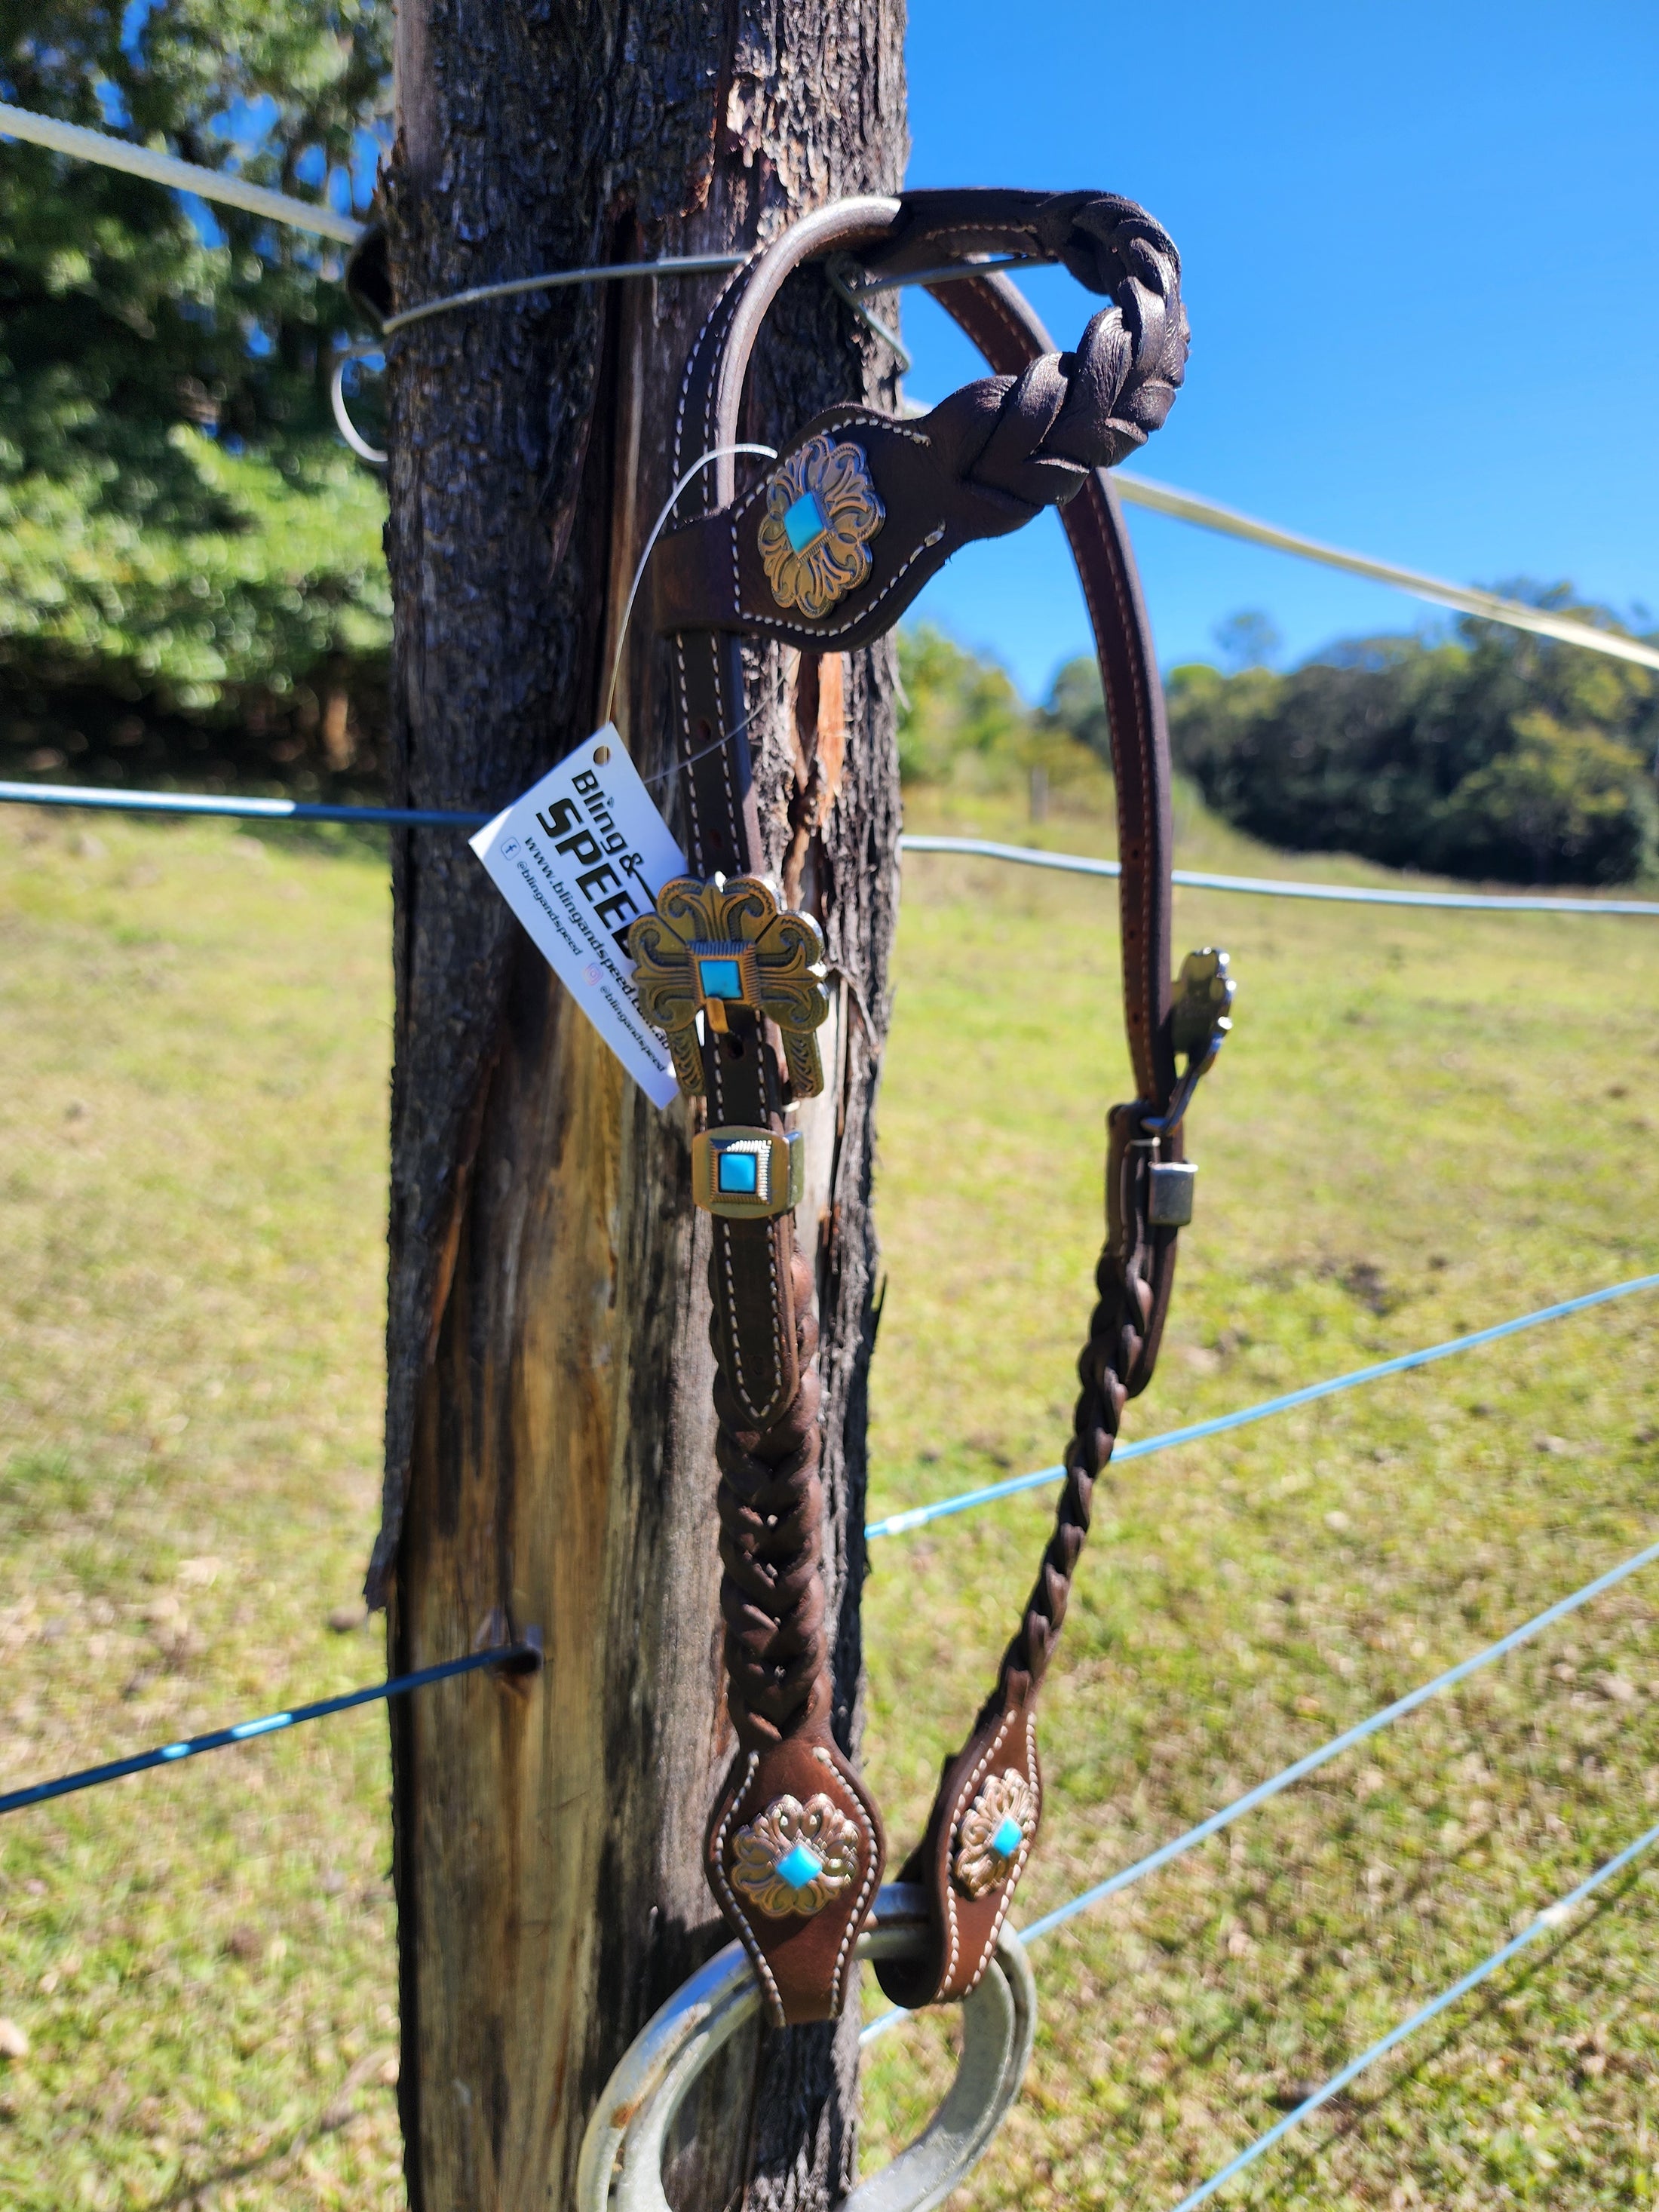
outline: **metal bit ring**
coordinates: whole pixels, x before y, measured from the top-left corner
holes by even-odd
[[[732,1942],[659,2009],[615,2069],[587,2124],[578,2166],[576,2212],[669,2212],[661,2172],[665,2143],[678,2109],[719,2049],[760,2009],[760,1989],[739,1942]],[[962,2051],[952,2085],[921,2136],[841,2200],[836,2212],[928,2212],[960,2185],[988,2146],[1018,2091],[1031,2053],[1036,2015],[1036,1990],[1024,1946],[1006,1926],[986,1974],[963,2005]],[[919,1886],[888,1885],[878,1892],[872,1927],[858,1940],[858,1955],[870,1958],[919,1955],[928,1942],[928,1893]]]

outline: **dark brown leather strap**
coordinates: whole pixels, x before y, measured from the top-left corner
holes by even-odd
[[[744,632],[815,651],[856,648],[890,629],[929,576],[963,543],[1016,529],[1048,504],[1060,506],[1096,631],[1111,732],[1119,813],[1126,1024],[1139,1099],[1110,1116],[1108,1235],[1060,1507],[1034,1592],[971,1736],[945,1771],[926,1837],[904,1869],[934,1899],[933,1955],[882,1969],[884,1985],[907,2004],[965,1993],[984,1970],[1034,1838],[1042,1799],[1033,1714],[1088,1522],[1092,1482],[1109,1455],[1124,1402],[1149,1379],[1172,1277],[1176,1231],[1152,1226],[1152,1163],[1179,1158],[1178,1130],[1158,1146],[1146,1132],[1176,1084],[1170,975],[1170,793],[1162,696],[1132,560],[1105,471],[1162,422],[1182,376],[1187,341],[1174,246],[1143,211],[1108,195],[965,192],[840,203],[808,218],[735,276],[714,309],[688,366],[679,407],[676,475],[704,453],[735,444],[747,361],[765,312],[788,273],[813,255],[854,249],[875,270],[902,274],[994,250],[1063,261],[1091,288],[1113,295],[1071,354],[1055,351],[1012,286],[994,276],[939,283],[935,295],[976,342],[994,371],[915,422],[897,422],[857,405],[830,410],[810,424],[741,496],[729,457],[701,479],[697,516],[665,539],[654,566],[655,617],[672,653],[689,841],[697,877],[758,875],[761,858],[747,746],[740,640]],[[842,2008],[853,1944],[881,1875],[879,1816],[829,1731],[830,1680],[820,1581],[817,1398],[810,1273],[794,1250],[789,1217],[736,1221],[715,1213],[711,1263],[729,1704],[740,1747],[708,1831],[711,1886],[754,1960],[775,2023],[827,2017]],[[781,1133],[790,1092],[775,1030],[751,1012],[706,1028],[701,1071],[711,1134],[729,1125]]]

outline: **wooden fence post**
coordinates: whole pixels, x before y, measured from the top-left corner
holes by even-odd
[[[393,1816],[403,2009],[401,2101],[414,2212],[523,2212],[568,2203],[584,2120],[610,2067],[653,2009],[724,1938],[700,1870],[700,1832],[731,1747],[720,1690],[705,1221],[690,1206],[686,1107],[659,1114],[628,1080],[551,977],[459,836],[421,830],[397,839],[386,1517],[370,1589],[387,1601],[392,1665],[403,1670],[537,1626],[548,1665],[531,1684],[473,1674],[393,1709]],[[398,135],[386,192],[390,276],[398,308],[495,279],[606,260],[744,249],[831,197],[898,185],[907,141],[898,0],[820,0],[784,9],[658,0],[508,9],[401,0],[398,24]],[[598,726],[627,583],[664,497],[682,364],[723,280],[706,276],[555,290],[422,320],[391,348],[388,550],[397,608],[392,735],[399,803],[495,810]],[[865,1405],[875,1253],[868,1209],[873,1092],[886,1016],[898,822],[890,641],[871,653],[766,669],[787,684],[750,730],[769,863],[823,924],[837,983],[825,1057],[836,1072],[806,1126],[813,1171],[799,1228],[817,1268],[825,1385],[827,1545],[842,1739],[856,1735]],[[822,2206],[849,2180],[857,2042],[853,2021],[736,2047],[671,2176],[684,2208]],[[810,270],[791,282],[757,362],[745,435],[769,441],[839,398],[895,405],[892,358]],[[672,738],[659,653],[641,613],[628,638],[616,719],[643,774],[665,767]]]

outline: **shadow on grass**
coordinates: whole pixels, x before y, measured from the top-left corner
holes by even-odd
[[[1598,1897],[1577,1926],[1561,1931],[1546,1948],[1529,1954],[1524,1969],[1510,1975],[1481,1997],[1462,2020],[1448,2027],[1418,2057],[1363,2105],[1350,2104],[1346,2096],[1331,2101],[1335,2123],[1325,2138],[1299,2152],[1278,2178],[1278,2185],[1292,2190],[1334,2146],[1350,2139],[1437,2058],[1494,2014],[1502,2002],[1523,1992],[1540,1973],[1625,1899],[1639,1877],[1632,1868],[1615,1889]]]
[[[342,2131],[364,2115],[355,2107],[354,2100],[394,2054],[377,2049],[354,2065],[324,2110],[255,2154],[179,2182],[164,2195],[148,2201],[138,2212],[179,2212],[214,2191],[261,2174],[268,2181],[276,2179],[283,2167],[297,2160],[319,2137]]]

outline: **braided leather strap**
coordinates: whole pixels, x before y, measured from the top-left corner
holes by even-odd
[[[1146,1109],[1138,1103],[1114,1109],[1109,1119],[1109,1231],[1095,1279],[1098,1297],[1079,1364],[1080,1385],[1054,1524],[1018,1629],[1004,1653],[997,1681],[962,1750],[945,1763],[925,1833],[898,1878],[927,1886],[936,1906],[932,1944],[925,1956],[878,1963],[877,1972],[888,1996],[909,2007],[962,1996],[975,1985],[992,1954],[1034,1840],[1042,1808],[1042,1781],[1036,1741],[1036,1699],[1062,1628],[1072,1582],[1091,1524],[1094,1486],[1114,1449],[1125,1404],[1149,1382],[1173,1271],[1175,1231],[1149,1227],[1146,1185],[1150,1146],[1139,1137]],[[994,1853],[984,1848],[1003,1819],[1018,1827],[1018,1840]]]
[[[1112,273],[1118,296],[1091,319],[1075,350],[1041,352],[1018,373],[970,382],[926,416],[901,423],[857,404],[830,409],[809,423],[781,454],[775,468],[747,494],[665,538],[653,567],[654,616],[659,629],[756,631],[806,648],[827,643],[845,651],[869,643],[891,628],[931,576],[967,543],[1018,529],[1047,506],[1065,506],[1096,470],[1115,465],[1163,423],[1184,373],[1188,335],[1175,246],[1158,225],[1122,201],[1094,199],[1081,211],[1100,218],[1110,244],[1091,239],[1095,256]],[[859,541],[862,575],[819,608],[810,597],[780,599],[777,567],[769,562],[765,522],[775,483],[798,482],[850,447],[879,495],[871,534]]]
[[[1108,196],[985,193],[843,203],[809,218],[732,280],[687,367],[676,462],[735,443],[746,363],[763,317],[787,273],[811,254],[855,245],[871,266],[899,271],[988,249],[1060,259],[1111,299],[1070,353],[1050,348],[1012,288],[991,276],[941,284],[938,295],[980,345],[993,369],[923,417],[900,422],[856,404],[829,410],[793,439],[763,478],[739,496],[731,459],[693,495],[706,511],[664,538],[653,568],[656,625],[672,646],[689,837],[697,869],[758,875],[762,865],[746,739],[741,636],[757,634],[811,651],[853,649],[889,629],[931,574],[963,543],[1016,529],[1046,506],[1062,507],[1100,646],[1119,796],[1126,1019],[1137,1082],[1148,1105],[1115,1111],[1109,1169],[1111,1223],[1059,1514],[1030,1600],[968,1745],[948,1765],[925,1839],[905,1869],[934,1899],[934,1955],[883,1972],[887,1986],[908,2004],[966,1993],[984,1969],[1030,1848],[1041,1802],[1033,1712],[1088,1524],[1093,1481],[1109,1455],[1124,1403],[1149,1376],[1173,1265],[1174,1232],[1149,1228],[1141,1121],[1170,1094],[1168,769],[1156,671],[1106,468],[1164,421],[1184,368],[1188,333],[1174,246],[1143,211]],[[878,1814],[829,1729],[831,1697],[820,1559],[822,1510],[811,1283],[787,1221],[724,1218],[715,1212],[711,1258],[727,1701],[738,1750],[707,1832],[710,1886],[754,1961],[774,2023],[830,2017],[844,2002],[853,1945],[879,1881],[884,1848]],[[763,1024],[733,1014],[702,1044],[709,1126],[782,1131],[788,1084]]]

